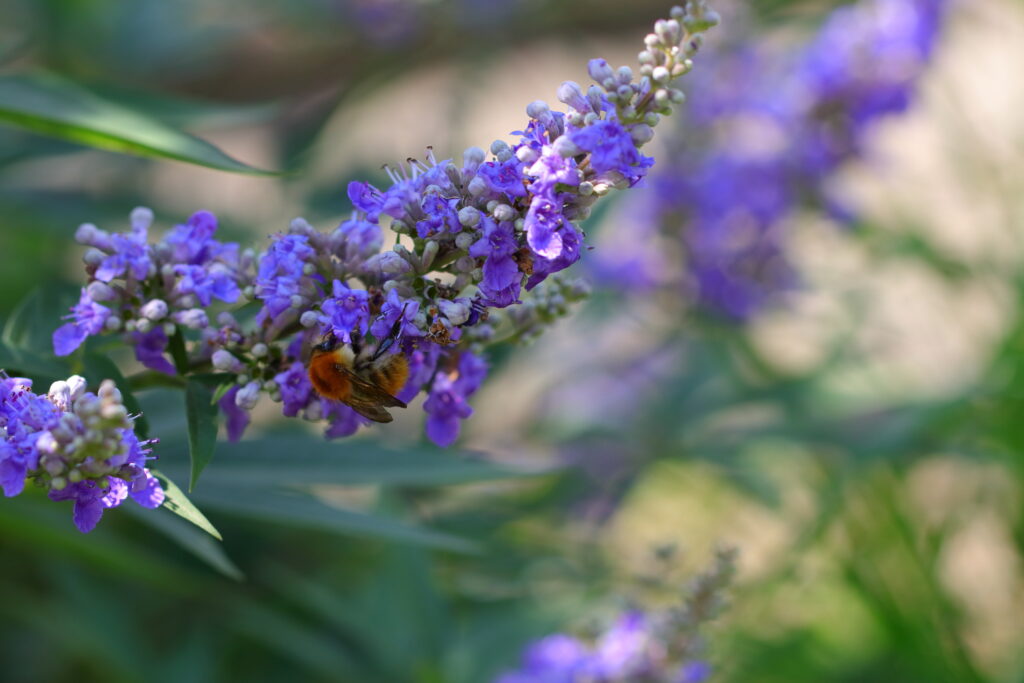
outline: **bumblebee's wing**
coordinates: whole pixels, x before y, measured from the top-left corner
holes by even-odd
[[[339,365],[334,367],[348,379],[353,387],[345,403],[358,414],[375,422],[392,422],[391,414],[383,409],[388,408],[406,408],[406,401],[399,400],[380,387],[368,380],[357,375],[347,368]]]
[[[382,423],[387,423],[393,421],[393,416],[381,406],[369,403],[361,403],[351,400],[344,403],[361,415],[375,422]]]

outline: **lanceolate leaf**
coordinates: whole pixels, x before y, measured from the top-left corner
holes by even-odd
[[[511,468],[483,460],[476,454],[447,452],[437,448],[422,448],[397,451],[366,443],[346,444],[311,439],[307,436],[279,436],[235,443],[219,444],[219,463],[205,475],[212,481],[259,487],[291,485],[338,484],[348,485],[379,484],[425,486],[452,484],[536,475],[545,472]]]
[[[35,73],[0,77],[0,121],[46,135],[60,138],[92,147],[142,156],[171,159],[231,172],[266,175],[271,173],[247,165],[232,158],[210,143],[178,130],[156,119],[114,101],[108,100],[74,83],[51,74]]]
[[[188,423],[189,449],[191,466],[189,490],[193,489],[200,474],[212,458],[216,446],[217,430],[218,406],[211,402],[216,387],[220,382],[220,377],[198,375],[188,378],[185,391],[186,415]]]
[[[164,507],[200,528],[218,540],[222,540],[221,534],[198,509],[172,480],[160,471],[153,469],[152,474],[158,479],[165,494]]]

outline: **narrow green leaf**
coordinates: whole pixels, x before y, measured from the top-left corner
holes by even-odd
[[[472,542],[446,533],[409,524],[393,519],[335,507],[308,495],[221,486],[214,488],[205,486],[194,494],[204,504],[239,516],[308,528],[316,528],[343,534],[410,543],[459,552],[470,553],[478,550]]]
[[[45,72],[0,77],[0,121],[46,135],[101,149],[141,156],[171,159],[232,172],[262,175],[272,174],[237,161],[209,143],[179,130],[129,107],[104,98],[68,80]]]
[[[180,328],[176,328],[174,334],[169,338],[168,348],[171,355],[176,370],[178,374],[183,376],[187,374],[189,369],[189,363],[183,334]]]
[[[423,486],[452,484],[537,475],[551,471],[517,469],[489,462],[472,453],[452,453],[433,448],[410,449],[399,451],[391,450],[371,444],[343,445],[302,436],[279,436],[218,446],[225,456],[218,461],[218,467],[205,475],[212,481],[258,486],[329,484],[382,484]]]
[[[211,405],[216,405],[236,383],[232,381],[225,381],[218,386],[211,399]]]
[[[138,415],[135,419],[135,434],[143,439],[149,438],[149,424],[140,404],[132,392],[128,382],[114,362],[110,360],[107,356],[88,352],[84,357],[84,374],[91,390],[95,391],[104,379],[110,379],[115,382],[122,395],[124,404],[131,414]]]
[[[209,463],[213,456],[216,444],[218,421],[218,407],[211,402],[216,383],[209,381],[215,376],[197,375],[187,379],[185,391],[186,415],[188,423],[189,444],[191,468],[189,490],[192,491],[202,471]],[[220,381],[218,376],[216,382]]]
[[[190,522],[218,540],[223,540],[219,532],[171,479],[161,472],[155,469],[151,469],[151,473],[158,479],[165,494],[163,506],[175,514]]]

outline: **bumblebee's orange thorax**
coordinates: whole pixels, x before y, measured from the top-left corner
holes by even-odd
[[[348,400],[351,394],[351,382],[335,367],[339,365],[352,370],[354,362],[354,354],[351,348],[347,346],[342,346],[330,352],[315,352],[309,363],[309,376],[315,390],[324,397],[344,402]]]

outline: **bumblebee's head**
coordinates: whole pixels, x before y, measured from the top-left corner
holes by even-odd
[[[314,356],[320,353],[329,353],[335,350],[340,344],[338,339],[333,332],[330,332],[322,338],[321,342],[313,347],[312,352]]]

